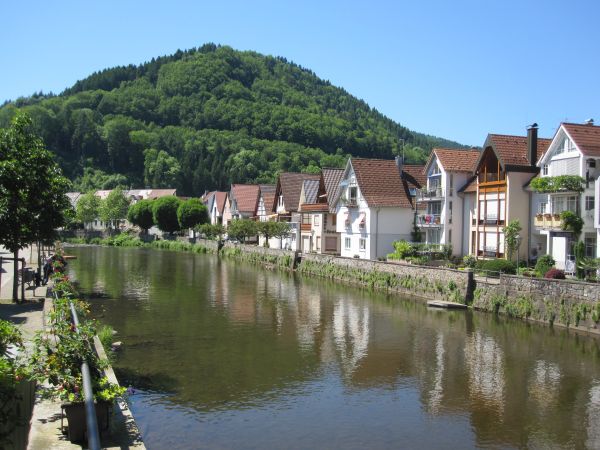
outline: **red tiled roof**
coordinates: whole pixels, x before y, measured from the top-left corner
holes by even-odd
[[[527,156],[527,137],[506,135],[490,134],[486,141],[486,146],[491,145],[493,146],[502,165],[521,166],[531,166]],[[551,139],[538,138],[537,152],[536,159],[533,163],[535,164],[548,148],[551,142]]]
[[[429,165],[435,154],[441,166],[448,172],[474,172],[476,164],[480,155],[479,151],[475,149],[458,149],[438,148],[434,148],[431,153],[428,161],[425,167]]]
[[[423,166],[419,166],[405,165],[403,170],[404,176],[401,178],[399,170],[395,160],[390,160],[351,158],[351,163],[361,192],[369,207],[385,206],[408,207],[412,207],[412,202],[408,190],[410,186],[420,187],[421,183],[417,180],[424,177],[422,173]]]
[[[471,193],[477,192],[477,177],[473,175],[468,181],[462,188],[460,188],[458,192]]]
[[[220,191],[216,191],[214,195],[215,195],[215,201],[217,205],[217,210],[220,215],[224,214],[223,213],[228,193]]]
[[[278,187],[283,197],[285,207],[288,212],[293,212],[298,211],[301,191],[304,180],[319,180],[321,175],[313,174],[291,173],[285,172],[280,174],[278,182]]]
[[[273,212],[276,187],[276,185],[264,184],[259,185],[259,194],[262,195],[266,213],[268,214]]]
[[[246,213],[254,216],[257,210],[259,193],[259,185],[239,184],[232,184],[231,189],[231,195],[236,201],[238,211],[241,213]]]
[[[585,156],[589,156],[600,157],[600,126],[581,124],[563,123],[562,125],[572,139],[580,150]]]

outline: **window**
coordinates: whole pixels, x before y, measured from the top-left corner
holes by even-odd
[[[544,214],[548,211],[547,208],[547,202],[541,202],[539,205],[539,214]]]
[[[302,214],[302,224],[305,225],[310,225],[311,221],[310,220],[310,214]]]
[[[451,244],[452,242],[452,229],[449,229],[448,232],[448,237],[447,244]]]
[[[362,251],[366,250],[366,239],[362,238],[360,239],[359,240],[359,249]]]
[[[351,246],[351,238],[348,238],[348,237],[344,239],[344,247],[346,250],[350,250]]]
[[[549,173],[549,168],[548,164],[544,164],[542,168],[542,174],[543,176],[547,176]]]
[[[334,226],[334,228],[337,224],[337,216],[336,214],[332,214],[332,226]]]
[[[452,219],[453,203],[454,202],[450,201],[448,207],[449,212],[448,217],[448,223],[451,224],[452,224]]]
[[[349,203],[352,204],[356,204],[357,202],[357,187],[355,186],[351,186],[353,187],[349,187]]]
[[[595,204],[595,197],[593,196],[586,196],[585,199],[585,209],[586,211],[590,211],[594,210]]]
[[[317,236],[316,239],[316,251],[319,252],[321,251],[321,237]]]
[[[453,174],[450,174],[449,183],[449,195],[452,196],[453,194]]]
[[[329,252],[333,252],[337,251],[337,237],[325,237],[325,251]]]
[[[409,194],[411,197],[415,197],[416,195],[416,188],[412,187],[409,187]]]
[[[278,208],[283,208],[284,204],[283,199],[283,197],[282,193],[279,197],[278,202]]]
[[[314,216],[313,214],[313,225],[316,226],[320,226],[320,216],[319,214],[315,214]]]
[[[585,257],[588,258],[596,258],[596,237],[594,236],[586,236],[584,240],[585,244]]]

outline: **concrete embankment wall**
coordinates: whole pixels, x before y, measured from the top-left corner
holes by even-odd
[[[600,285],[568,280],[555,280],[501,275],[499,279],[488,282],[474,279],[472,272],[445,268],[419,266],[403,263],[374,261],[315,254],[302,254],[284,250],[237,244],[226,243],[220,253],[240,259],[291,270],[344,282],[366,286],[376,289],[401,293],[428,299],[453,301],[472,305],[475,309],[496,313],[506,314],[512,317],[558,325],[600,334]]]
[[[505,275],[501,275],[499,284],[489,284],[478,280],[473,296],[473,307],[479,310],[502,313],[515,317],[568,327],[593,333],[600,334],[600,285],[596,284],[577,281],[530,278]]]

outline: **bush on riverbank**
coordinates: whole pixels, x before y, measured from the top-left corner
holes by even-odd
[[[172,251],[179,251],[199,253],[208,253],[214,251],[203,245],[175,240],[156,240],[148,243],[144,242],[136,236],[128,233],[122,233],[115,236],[104,238],[97,237],[88,239],[80,238],[69,238],[64,241],[73,244],[83,244],[100,245],[120,247],[146,247]]]

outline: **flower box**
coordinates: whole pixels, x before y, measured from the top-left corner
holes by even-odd
[[[87,439],[87,430],[85,408],[84,402],[64,402],[61,406],[63,413],[61,417],[61,428],[64,434],[67,434],[70,442],[85,442]],[[95,403],[96,415],[99,434],[108,431],[110,422],[110,417],[112,410],[113,402],[103,401],[99,401]],[[67,429],[65,429],[62,423],[62,419],[65,415],[67,419]]]

